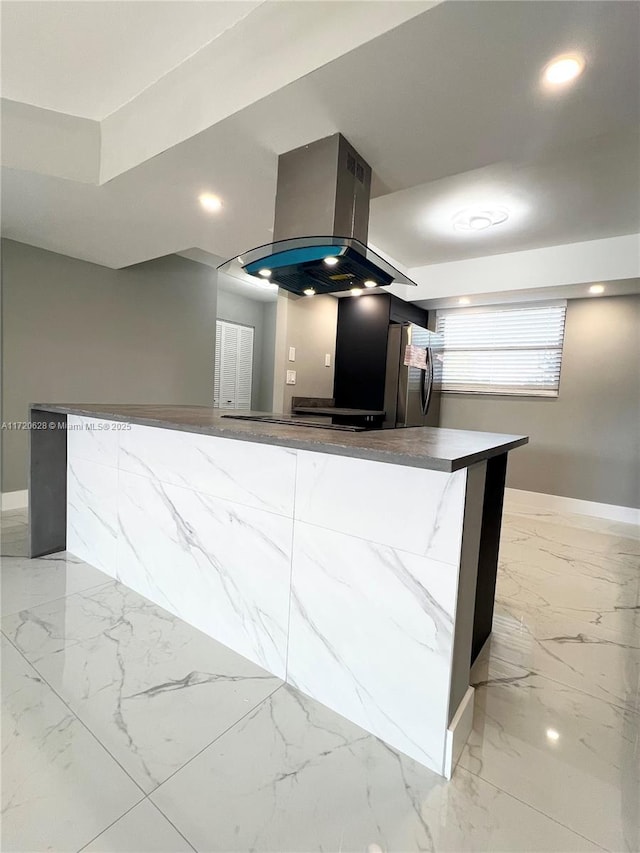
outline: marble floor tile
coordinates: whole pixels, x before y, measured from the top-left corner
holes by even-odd
[[[592,851],[595,845],[467,771],[459,769],[450,783],[384,745],[381,741],[289,687],[284,686],[152,794],[151,798],[199,851],[279,851],[283,853],[318,850],[405,853],[412,851],[549,851]]]
[[[3,514],[1,525],[1,532],[3,536],[10,534],[16,530],[24,531],[27,526],[27,520],[21,516],[6,516]]]
[[[3,631],[143,789],[149,792],[282,684],[279,680],[127,588],[113,582],[94,591],[74,595],[20,613],[3,620]]]
[[[137,805],[82,849],[83,853],[191,853],[194,849],[152,803],[147,799]]]
[[[630,539],[640,540],[640,525],[573,513],[562,512],[517,504],[511,501],[507,495],[505,499],[504,517],[507,523],[511,523],[514,518],[523,518],[532,521],[537,520],[559,525],[566,528],[572,528],[617,536]]]
[[[542,617],[551,612],[561,619],[578,621],[590,624],[593,630],[600,628],[635,637],[640,630],[640,558],[634,554],[635,540],[598,536],[612,541],[587,545],[569,541],[559,541],[559,535],[552,525],[547,524],[535,534],[528,529],[524,532],[508,522],[504,527],[500,551],[500,568],[497,579],[496,600],[509,609],[525,608],[530,614]],[[587,541],[586,531],[579,531],[581,540]]]
[[[474,727],[458,765],[609,850],[636,852],[640,847],[640,715],[504,662],[494,662],[487,678],[476,683]]]
[[[530,612],[527,608],[509,609],[498,603],[494,612],[493,629],[488,645],[490,656],[521,666],[526,669],[620,706],[640,711],[640,632],[629,632],[625,635],[586,623],[557,616],[553,610]]]
[[[23,524],[18,528],[12,528],[7,531],[3,531],[2,536],[2,542],[7,543],[11,542],[12,543],[27,538],[27,529]]]
[[[13,646],[2,637],[2,848],[5,852],[58,851],[65,853],[78,850],[142,798],[143,793]]]
[[[28,509],[26,508],[17,509],[8,511],[2,511],[0,514],[0,530],[4,531],[6,529],[18,525],[28,525]]]
[[[28,545],[27,541],[28,533],[27,515],[25,509],[21,509],[2,513],[0,523],[0,556],[19,556],[26,557],[28,550]]]
[[[508,516],[505,521],[501,543],[501,552],[509,562],[511,559],[524,568],[535,566],[541,558],[544,573],[555,572],[566,574],[578,574],[582,577],[605,578],[616,581],[630,575],[636,575],[640,564],[640,540],[594,529],[568,526],[557,521],[543,521],[526,517]]]
[[[59,552],[42,558],[32,559],[25,557],[0,557],[0,577],[1,609],[2,617],[81,591],[111,582],[111,578],[99,570],[66,552]]]
[[[115,853],[206,851],[381,851],[547,851],[640,850],[640,716],[637,690],[640,625],[640,529],[617,522],[509,507],[504,519],[494,632],[471,674],[477,688],[474,733],[450,784],[314,701],[280,685],[279,681],[70,555],[58,554],[36,560],[4,558],[1,562],[3,629],[16,639],[35,669],[3,637],[3,851],[109,851]],[[24,509],[2,513],[2,554],[26,556],[27,515]],[[148,800],[113,758],[130,773],[164,813]]]
[[[26,534],[21,539],[4,542],[0,542],[0,556],[5,557],[17,557],[28,558],[29,548]]]

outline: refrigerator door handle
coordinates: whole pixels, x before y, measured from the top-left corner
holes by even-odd
[[[426,415],[428,411],[432,393],[434,376],[433,357],[430,347],[426,347],[426,369],[421,372],[421,392],[422,414]]]

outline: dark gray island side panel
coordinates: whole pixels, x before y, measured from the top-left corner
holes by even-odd
[[[492,630],[499,551],[507,464],[507,452],[487,460],[478,562],[471,662],[476,659]]]
[[[37,557],[66,549],[67,491],[67,415],[31,407],[30,411],[29,450],[29,496],[28,507],[29,529],[29,557]]]

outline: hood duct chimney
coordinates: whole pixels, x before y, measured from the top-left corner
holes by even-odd
[[[274,225],[274,241],[317,235],[354,238],[365,245],[368,235],[371,175],[371,168],[339,132],[331,136],[281,155],[278,160],[278,170]]]

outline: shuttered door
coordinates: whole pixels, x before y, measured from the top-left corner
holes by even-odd
[[[250,409],[251,405],[254,329],[250,327],[239,326],[238,331],[236,381],[236,408],[241,409]]]
[[[225,321],[217,321],[216,326],[215,364],[214,369],[214,406],[222,408],[251,409],[253,350],[254,328]]]
[[[220,369],[221,353],[222,349],[221,345],[222,331],[220,321],[216,321],[215,351],[214,362],[214,407],[220,407]]]

